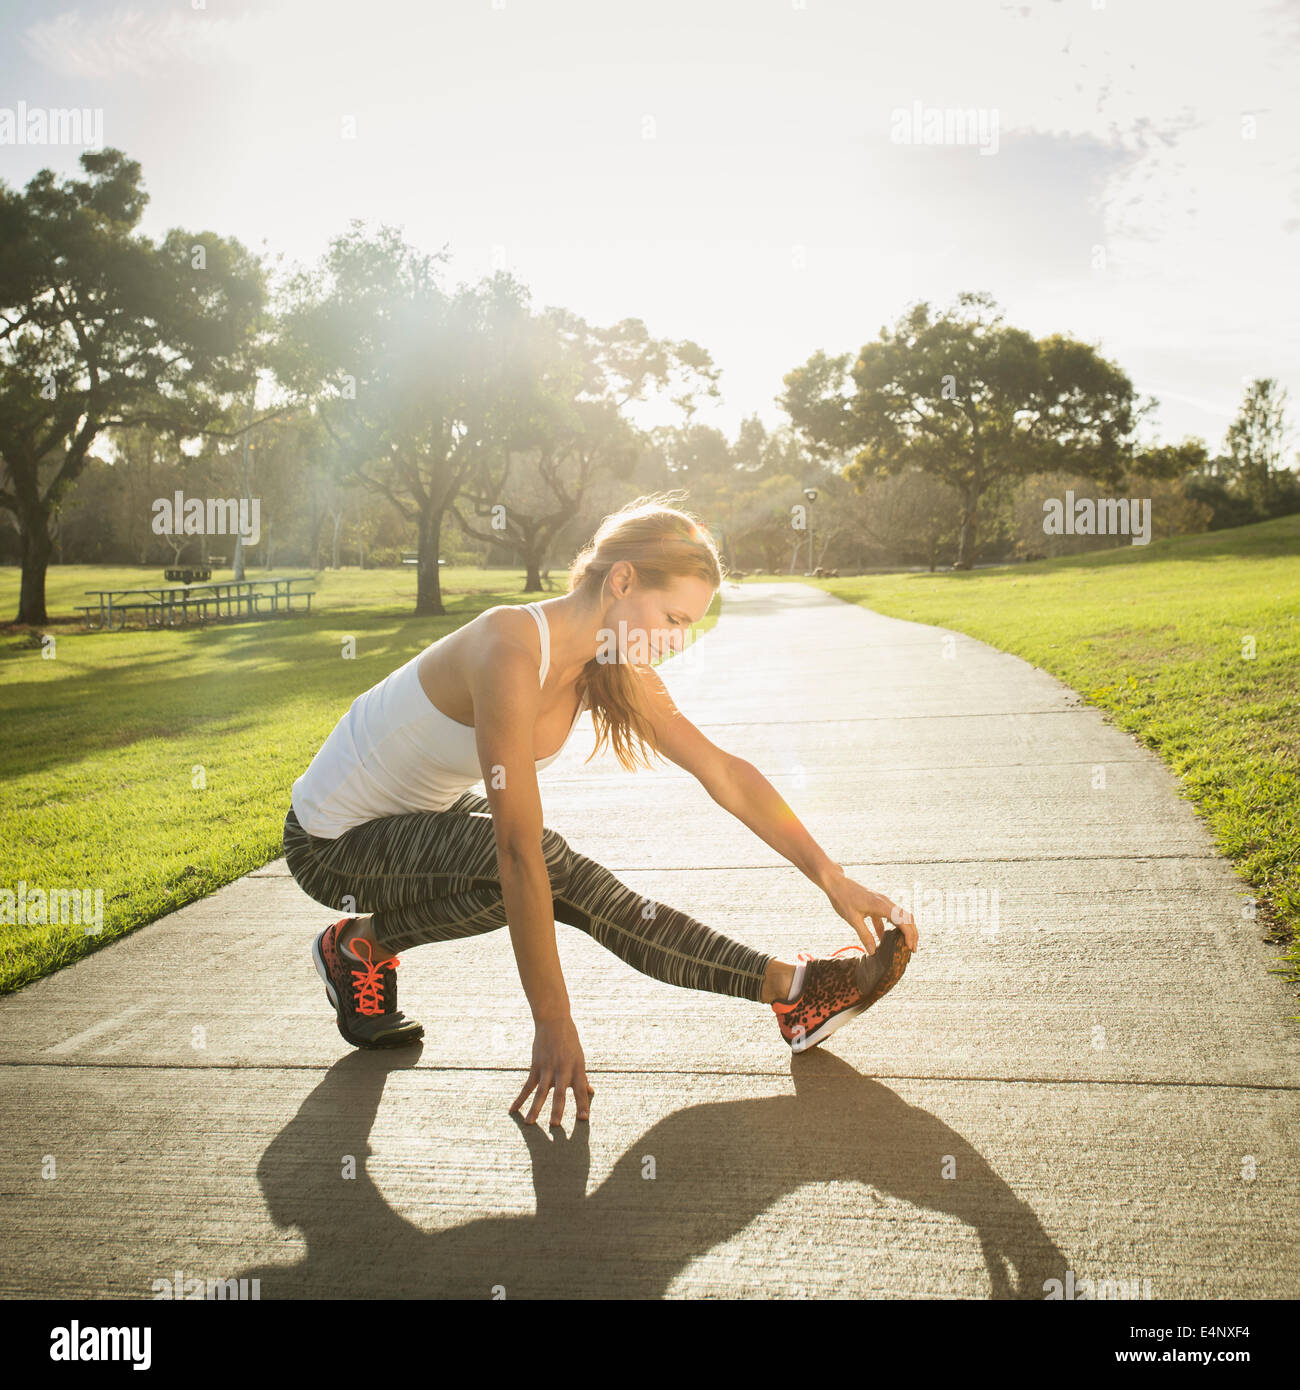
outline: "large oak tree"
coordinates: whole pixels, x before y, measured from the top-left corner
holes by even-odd
[[[985,294],[965,293],[951,310],[936,317],[925,302],[912,307],[892,330],[881,328],[878,341],[864,345],[849,371],[849,354],[833,359],[820,352],[784,378],[785,392],[778,400],[812,448],[824,458],[854,452],[844,475],[857,483],[918,468],[956,489],[962,503],[957,568],[969,569],[974,561],[979,500],[993,484],[1045,472],[1071,473],[1118,485],[1134,458],[1134,429],[1153,402],[1138,406],[1129,377],[1090,346],[1058,333],[1041,339],[1004,324],[993,300]]]
[[[356,219],[347,232],[334,239],[318,267],[293,274],[282,291],[273,361],[276,378],[314,411],[332,445],[335,465],[374,493],[385,496],[416,531],[418,552],[416,615],[443,615],[438,560],[444,516],[468,479],[517,422],[532,386],[525,354],[528,346],[526,291],[504,271],[481,283],[446,292],[437,280],[444,253],[424,253],[403,241],[398,230],[384,226],[372,237]]]
[[[0,506],[14,514],[21,537],[21,581],[17,622],[36,625],[46,623],[45,579],[52,548],[50,523],[86,465],[95,438],[109,427],[151,426],[176,440],[197,435],[222,415],[224,401],[248,376],[265,291],[262,267],[238,242],[207,233],[171,229],[159,245],[135,232],[149,198],[140,185],[141,165],[109,147],[79,156],[87,178],[57,180],[49,168],[38,172],[21,195],[0,182]]]

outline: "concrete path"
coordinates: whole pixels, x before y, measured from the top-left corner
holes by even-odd
[[[331,918],[275,863],[0,1003],[0,1081],[5,1119],[0,1295],[151,1298],[158,1278],[258,1278],[260,1298],[582,1297],[1042,1297],[1046,1279],[1132,1280],[1154,1299],[1300,1296],[1300,1033],[1294,1000],[1242,906],[1245,891],[1158,760],[1044,672],[959,634],[879,616],[796,584],[727,586],[718,627],[663,672],[681,707],[714,741],[759,765],[821,844],[867,887],[916,899],[922,947],[896,991],[817,1050],[792,1057],[767,1006],[675,988],[640,975],[569,926],[558,926],[560,951],[596,1094],[589,1125],[527,1128],[506,1113],[526,1074],[532,1032],[507,933],[403,953],[402,1007],[426,1025],[424,1046],[402,1055],[360,1053],[342,1043],[309,957],[309,937]],[[854,939],[819,890],[677,769],[626,775],[608,755],[584,767],[592,736],[586,719],[562,759],[542,776],[547,822],[637,890],[774,953],[829,952]]]

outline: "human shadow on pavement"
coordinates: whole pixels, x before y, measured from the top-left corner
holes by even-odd
[[[514,1119],[532,1158],[536,1215],[489,1215],[437,1232],[424,1231],[393,1211],[365,1172],[369,1138],[389,1072],[416,1064],[419,1047],[398,1059],[357,1051],[334,1065],[262,1156],[257,1173],[273,1222],[300,1231],[307,1250],[300,1262],[247,1268],[238,1277],[259,1278],[262,1298],[599,1298],[659,1299],[691,1261],[739,1233],[767,1208],[811,1183],[855,1181],[914,1207],[954,1217],[971,1227],[979,1238],[993,1298],[1044,1298],[1044,1280],[1064,1277],[1066,1261],[1033,1212],[955,1130],[832,1054],[818,1051],[791,1058],[796,1095],[711,1102],[679,1109],[634,1139],[600,1186],[588,1194],[590,1123],[572,1121],[572,1095],[565,1110],[573,1137],[548,1126],[549,1098],[535,1127]],[[788,1272],[770,1258],[764,1259],[761,1297],[810,1297],[804,1253],[792,1257]],[[860,1297],[861,1280],[837,1243],[834,1294]],[[810,1226],[833,1225],[835,1215],[820,1204]],[[356,1155],[356,1178],[341,1177],[341,1156]],[[947,1154],[955,1177],[940,1176]],[[923,1290],[925,1296],[945,1295],[941,1287]]]

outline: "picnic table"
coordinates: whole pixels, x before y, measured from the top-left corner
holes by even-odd
[[[233,619],[260,616],[267,611],[272,614],[293,611],[293,597],[306,598],[308,614],[315,589],[294,588],[314,583],[310,575],[168,586],[155,586],[83,591],[97,598],[97,604],[77,605],[88,630],[122,630],[130,613],[140,613],[146,626],[178,626],[190,620],[192,612],[202,624],[210,617]]]

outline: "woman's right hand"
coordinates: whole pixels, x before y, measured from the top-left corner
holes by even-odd
[[[568,1089],[573,1090],[577,1108],[577,1120],[589,1119],[589,1101],[595,1090],[587,1081],[584,1054],[572,1016],[561,1019],[536,1022],[530,1074],[522,1090],[508,1112],[514,1114],[530,1093],[537,1087],[537,1096],[525,1122],[531,1125],[535,1122],[549,1092],[555,1090],[550,1124],[561,1125]]]
[[[842,873],[827,884],[824,890],[836,912],[855,928],[868,955],[873,955],[883,942],[887,921],[893,924],[912,953],[918,950],[918,928],[912,913],[884,896],[849,878]]]

